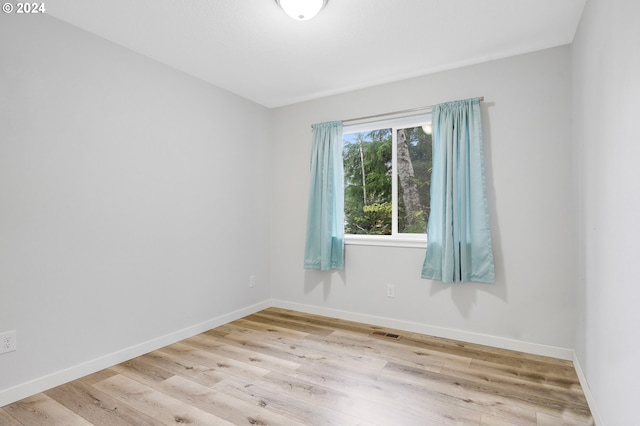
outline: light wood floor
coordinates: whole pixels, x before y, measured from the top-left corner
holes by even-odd
[[[0,425],[19,425],[177,425],[394,425],[592,425],[593,420],[571,362],[453,341],[274,308],[270,308],[199,335],[7,406],[0,408]],[[385,333],[400,335],[397,339]]]

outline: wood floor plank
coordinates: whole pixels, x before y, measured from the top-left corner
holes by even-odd
[[[270,394],[297,403],[301,401],[309,405],[326,407],[350,418],[359,419],[364,422],[373,424],[390,425],[394,424],[403,425],[425,425],[425,418],[402,410],[396,410],[393,406],[386,403],[377,403],[365,398],[351,396],[348,392],[337,391],[325,386],[311,383],[299,378],[272,372],[259,381],[245,385],[245,389],[250,388],[255,392],[261,392],[262,397]],[[431,419],[431,424],[439,424],[436,420]],[[310,417],[306,422],[313,421]]]
[[[568,426],[591,425],[593,424],[592,419],[582,416],[576,416],[572,413],[564,412],[566,413],[561,413],[557,416],[553,416],[545,413],[537,412],[537,426]]]
[[[12,417],[16,419],[24,425],[35,426],[66,425],[71,426],[91,426],[90,422],[61,404],[52,399],[46,395],[41,393],[17,402],[8,406],[7,410]]]
[[[310,335],[302,339],[290,337],[278,337],[271,335],[262,335],[254,333],[231,333],[227,336],[227,340],[252,350],[270,354],[275,356],[306,363],[318,361],[329,358],[338,359],[346,364],[355,362],[356,366],[364,365],[381,368],[386,364],[386,360],[363,355],[360,350],[351,350],[343,346],[331,347],[330,342],[326,337],[318,337]]]
[[[445,424],[479,424],[481,413],[470,409],[462,403],[454,404],[450,397],[414,383],[398,380],[380,370],[361,368],[354,370],[330,360],[313,365],[304,365],[292,375],[297,378],[315,384],[324,386],[338,391],[347,393],[353,398],[370,400],[375,403],[387,405],[402,411]]]
[[[380,425],[381,424],[368,422],[343,412],[334,410],[330,407],[319,405],[314,402],[299,398],[295,395],[274,392],[267,384],[269,380],[264,378],[251,381],[235,377],[231,377],[227,380],[222,381],[215,387],[225,393],[253,404],[268,407],[272,410],[304,424],[318,426],[343,426],[347,425],[364,426]]]
[[[317,368],[323,380],[327,380],[333,372],[338,378],[355,378],[370,386],[369,392],[380,390],[381,396],[385,394],[396,396],[400,400],[399,405],[410,404],[415,408],[426,403],[431,407],[448,407],[448,412],[466,412],[470,410],[477,414],[484,412],[506,412],[508,416],[523,423],[535,424],[535,412],[533,408],[510,404],[504,404],[490,397],[482,398],[471,398],[472,394],[461,388],[460,383],[452,381],[442,380],[440,374],[422,370],[429,374],[433,374],[432,378],[414,374],[407,375],[399,374],[393,369],[385,369],[367,372],[362,368],[357,370],[347,371],[334,363],[327,361],[329,365],[324,368]],[[304,366],[297,373],[305,373],[310,366]],[[476,417],[473,413],[468,417]]]
[[[150,359],[145,356],[141,356],[122,363],[110,368],[110,370],[134,379],[146,384],[150,382],[156,382],[163,381],[173,376],[174,373],[165,369],[157,364],[146,361]]]
[[[306,322],[292,321],[285,317],[280,315],[270,315],[268,311],[263,311],[246,317],[247,320],[252,321],[256,321],[262,323],[268,322],[272,326],[277,326],[289,330],[295,330],[303,333],[312,334],[320,336],[324,336],[330,334],[334,331],[334,327],[328,327],[320,326],[311,322]]]
[[[228,426],[234,424],[217,416],[185,403],[145,385],[121,375],[116,375],[94,385],[98,389],[165,425],[172,425],[183,423],[193,425],[213,425]]]
[[[270,370],[292,371],[300,367],[301,363],[286,360],[276,356],[260,353],[232,345],[227,344],[217,339],[204,335],[199,335],[183,341],[184,344],[206,351],[214,351],[218,354],[241,362],[246,363]]]
[[[385,368],[409,380],[418,380],[422,383],[430,383],[441,388],[441,391],[457,396],[463,400],[478,404],[482,410],[487,410],[491,407],[499,408],[499,412],[489,412],[494,415],[511,415],[511,410],[519,407],[528,413],[538,411],[553,413],[561,411],[569,411],[576,414],[576,416],[589,415],[588,409],[581,405],[572,403],[555,400],[552,396],[541,396],[530,393],[525,390],[517,391],[500,386],[493,386],[489,383],[482,383],[455,377],[440,373],[434,373],[401,364],[390,362]],[[505,413],[504,409],[509,410]]]
[[[178,355],[172,355],[168,353],[157,350],[144,355],[144,361],[155,365],[182,377],[193,378],[200,376],[206,371],[210,371],[209,367],[182,358]]]
[[[297,375],[294,382],[290,376],[287,383],[290,387],[293,381],[294,391],[297,385],[301,391],[312,390],[314,399],[318,397],[318,393],[324,398],[321,400],[355,417],[361,418],[369,422],[379,422],[383,424],[423,424],[427,421],[431,423],[440,423],[447,424],[446,419],[455,419],[455,423],[462,424],[479,424],[474,419],[467,416],[458,416],[457,410],[451,410],[446,418],[435,410],[429,409],[430,401],[423,400],[424,404],[410,404],[414,399],[408,398],[404,401],[392,400],[390,391],[385,390],[379,398],[369,389],[363,389],[359,392],[352,388],[346,387],[333,389],[325,383],[321,385],[311,383]],[[275,379],[270,375],[271,380]]]
[[[552,387],[569,390],[573,390],[575,393],[582,394],[582,390],[576,373],[570,374],[564,371],[559,372],[554,369],[545,370],[540,368],[534,370],[526,368],[519,368],[512,365],[473,359],[469,366],[471,370],[502,376],[529,383],[536,383],[545,384]]]
[[[7,412],[4,408],[0,408],[0,425],[7,426],[22,426],[22,423],[21,423],[16,419],[10,415],[8,411]]]
[[[92,386],[96,381],[77,380],[52,389],[46,392],[46,395],[88,420],[91,424],[98,425],[123,426],[129,425],[144,426],[152,426],[157,424],[156,420],[124,404]]]
[[[184,402],[216,415],[234,424],[261,425],[288,425],[295,426],[305,424],[273,411],[265,405],[249,403],[242,399],[236,398],[223,392],[206,387],[180,377],[175,376],[158,385],[158,389],[169,395]]]
[[[242,362],[216,354],[216,353],[203,350],[192,347],[183,343],[177,343],[158,351],[171,355],[208,367],[208,369],[202,373],[205,374],[219,370],[224,371],[229,374],[237,375],[243,377],[248,377],[261,376],[267,374],[270,370],[248,363]]]
[[[321,342],[330,346],[339,346],[341,349],[348,350],[352,349],[357,353],[373,357],[385,359],[391,357],[395,360],[435,371],[439,371],[444,367],[445,363],[450,364],[459,364],[466,367],[471,364],[472,359],[456,355],[447,355],[440,353],[417,347],[407,348],[401,341],[386,337],[377,337],[369,335],[355,335],[337,330]]]
[[[555,399],[574,405],[586,406],[587,402],[581,390],[576,388],[571,382],[565,386],[560,386],[554,381],[548,381],[537,378],[523,381],[521,377],[517,377],[497,374],[492,370],[488,369],[466,368],[456,368],[449,366],[440,371],[444,374],[453,377],[502,388],[506,391],[521,392],[525,392],[542,397]]]
[[[263,321],[267,322],[266,318],[270,317],[283,318],[304,324],[311,324],[333,330],[339,329],[350,332],[362,334],[370,334],[371,332],[385,330],[386,328],[378,326],[340,319],[312,314],[302,313],[296,311],[273,307],[259,312],[265,319]]]
[[[308,425],[435,425],[594,425],[587,402],[571,362],[348,321],[276,308],[270,308],[248,316],[0,409],[0,424],[29,426],[69,424],[108,426],[173,424]],[[390,339],[385,333],[398,334],[399,339]]]
[[[524,422],[515,423],[511,420],[504,419],[487,414],[482,414],[480,425],[483,426],[512,426],[516,425],[527,426],[525,425],[537,426],[537,420],[533,420],[530,422],[522,423]]]
[[[264,322],[256,321],[255,318],[248,317],[233,322],[239,327],[275,335],[282,336],[297,337],[302,338],[307,337],[309,333],[303,331],[287,328],[276,324]]]

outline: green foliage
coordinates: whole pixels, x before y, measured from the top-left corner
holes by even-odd
[[[403,208],[399,208],[399,229],[404,233],[422,233],[426,232],[427,222],[427,218],[425,214],[424,210],[414,212],[408,214],[403,212]],[[411,214],[411,217],[407,217]]]
[[[355,234],[380,235],[391,235],[392,204],[388,203],[376,203],[362,207],[361,211],[356,214],[351,215],[350,228],[344,232]]]
[[[392,215],[392,131],[390,128],[345,135],[343,150],[345,181],[345,233],[354,234],[390,235]],[[414,180],[418,189],[422,211],[414,212],[412,217],[408,217],[403,204],[401,190],[399,196],[399,232],[412,233],[424,233],[426,229],[430,199],[430,183],[432,163],[431,148],[431,136],[424,133],[420,127],[405,129],[408,147],[414,171]],[[365,175],[364,181],[362,174],[363,167]]]
[[[382,129],[369,132],[356,133],[353,137],[345,139],[343,156],[344,160],[345,182],[345,232],[352,234],[391,234],[391,188],[392,146],[391,129]],[[388,205],[388,216],[384,214],[385,208],[378,211],[371,210],[374,205]],[[363,166],[365,175],[364,181],[362,174]],[[365,206],[369,211],[365,213]]]

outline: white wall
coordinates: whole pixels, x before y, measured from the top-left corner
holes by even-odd
[[[269,299],[269,164],[264,161],[270,139],[270,111],[47,16],[2,15],[0,30],[0,331],[18,330],[18,351],[0,356],[0,406],[21,394],[10,391],[31,381],[113,354],[126,355],[128,349],[150,347],[147,343],[186,330]],[[257,274],[258,287],[248,290],[249,274]],[[56,378],[41,383],[55,384]]]
[[[577,357],[587,379],[602,423],[608,425],[625,425],[638,424],[637,404],[640,399],[640,342],[637,337],[640,320],[640,287],[635,269],[638,262],[640,234],[640,133],[637,127],[640,115],[640,27],[637,22],[640,12],[640,3],[633,0],[588,0],[573,46],[574,116],[575,149],[579,173],[580,216],[580,317],[576,347]]]
[[[349,93],[277,109],[274,116],[272,233],[271,242],[271,277],[273,297],[286,306],[306,306],[310,309],[338,310],[378,318],[389,318],[415,324],[463,331],[464,337],[472,338],[474,333],[567,349],[573,348],[576,319],[576,294],[577,262],[575,237],[576,205],[572,171],[570,49],[566,46]],[[345,271],[330,273],[307,271],[302,268],[309,174],[310,128],[312,123],[388,112],[484,95],[485,143],[496,269],[496,284],[447,285],[420,279],[424,249],[347,246]],[[386,283],[396,284],[396,298],[386,298]]]

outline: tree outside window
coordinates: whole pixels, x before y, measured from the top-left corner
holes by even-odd
[[[392,122],[385,122],[386,126],[370,124],[368,129],[364,129],[360,126],[346,126],[343,137],[345,185],[345,234],[375,235],[426,234],[430,200],[430,183],[432,167],[432,146],[430,124],[430,116],[421,116]]]

